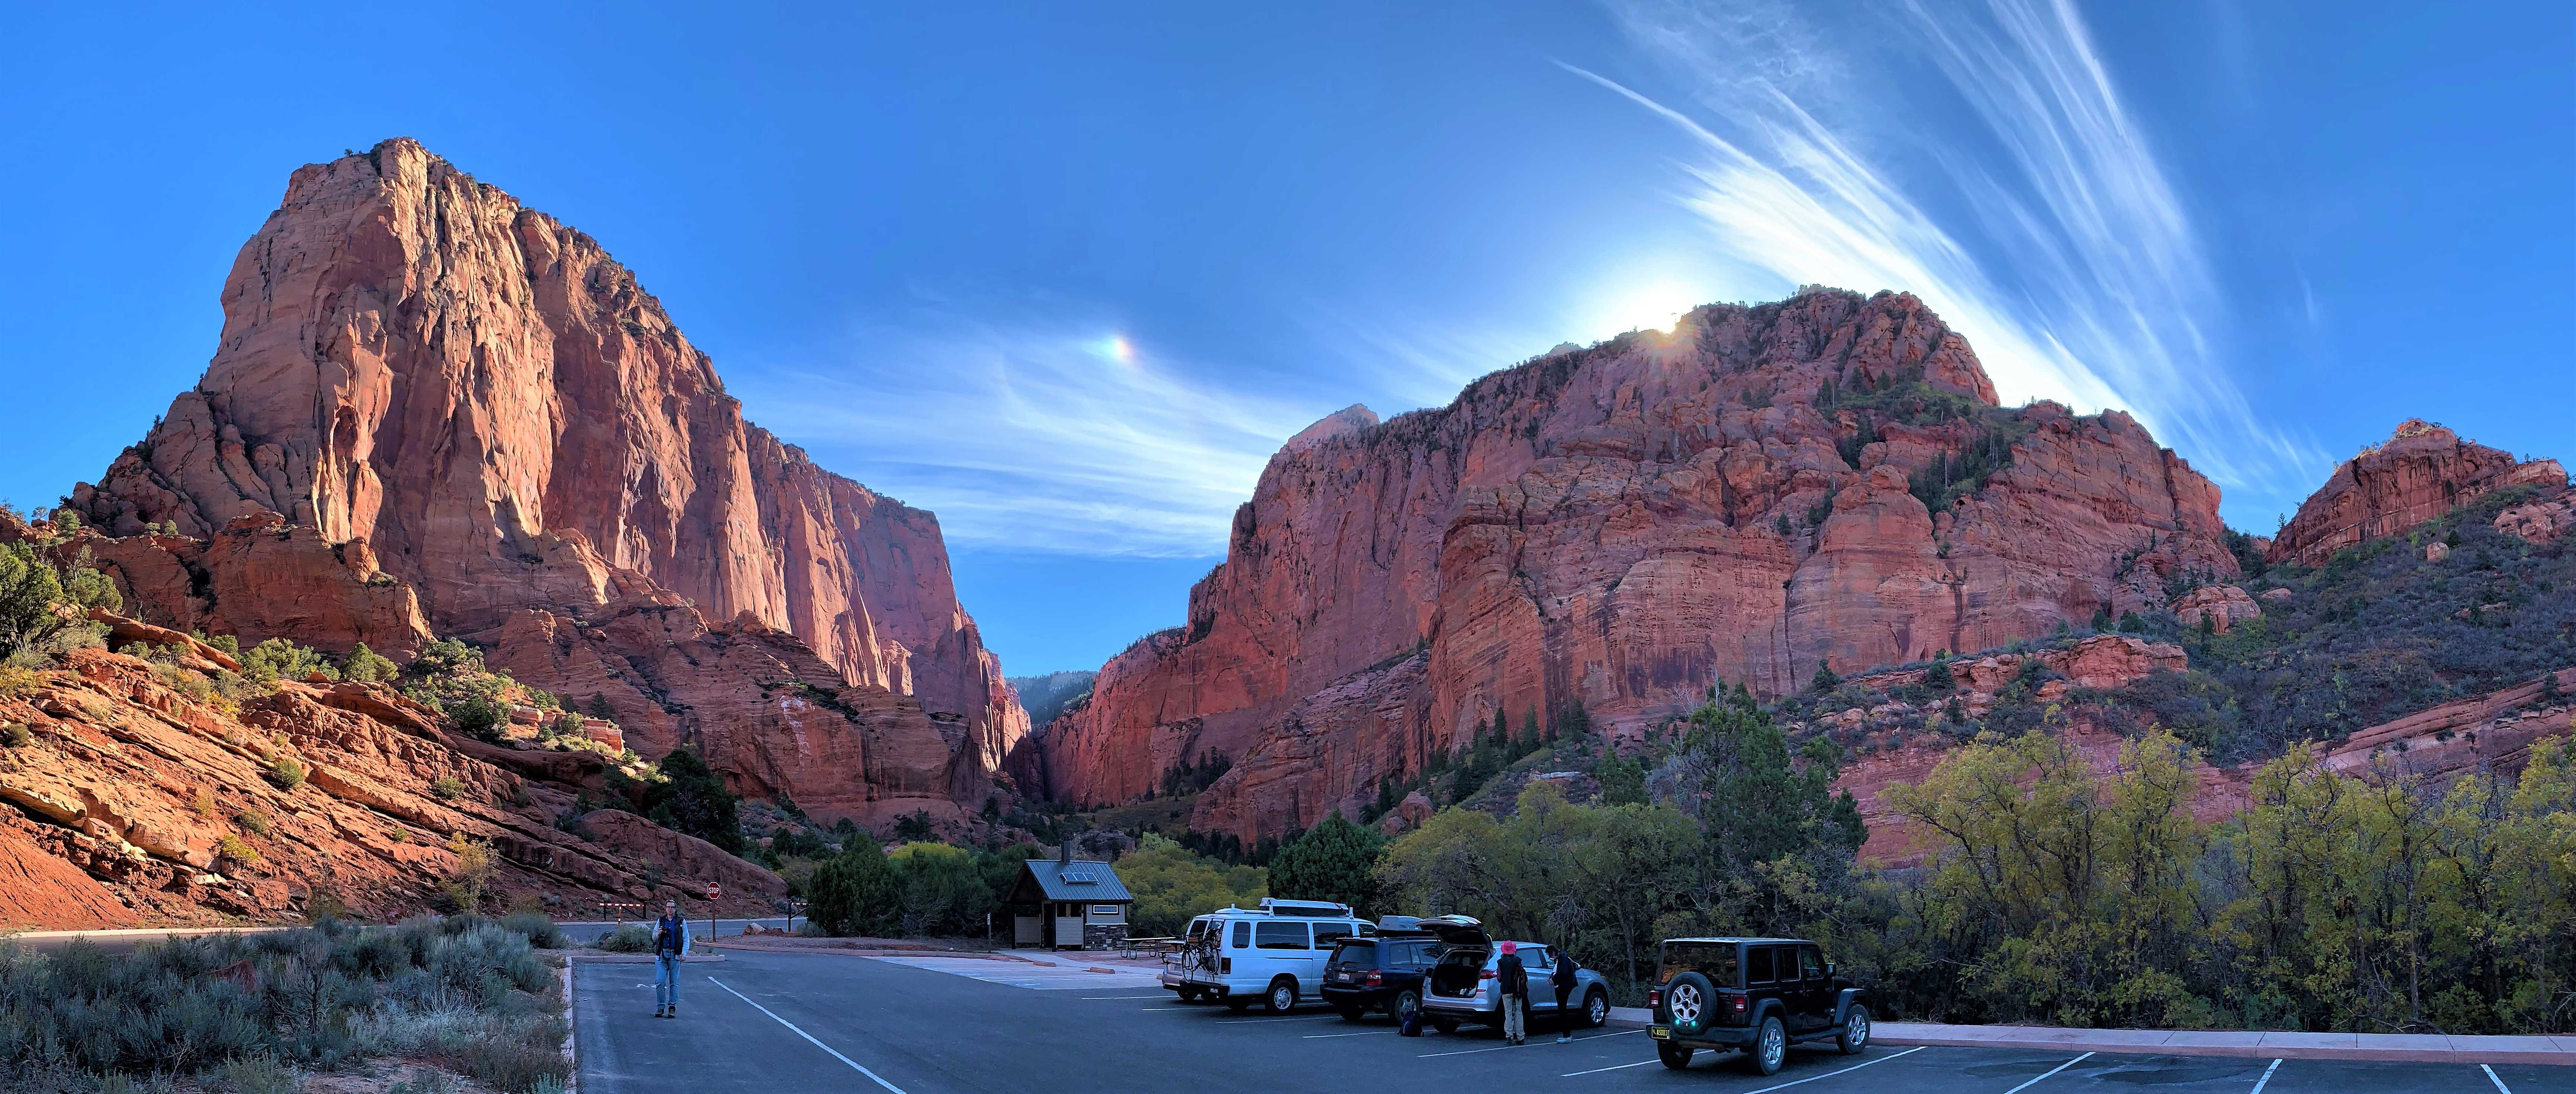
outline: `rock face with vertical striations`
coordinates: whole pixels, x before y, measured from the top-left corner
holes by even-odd
[[[2049,402],[2005,410],[1968,344],[1911,295],[1814,290],[1775,304],[1699,308],[1669,335],[1645,331],[1580,351],[1564,349],[1474,382],[1451,405],[1382,421],[1346,409],[1277,454],[1235,519],[1227,561],[1193,588],[1186,622],[1134,645],[1104,666],[1087,704],[1060,717],[1017,770],[1073,802],[1118,802],[1147,792],[1170,763],[1212,750],[1233,758],[1233,770],[1201,796],[1193,827],[1255,838],[1359,809],[1383,776],[1405,777],[1501,712],[1515,729],[1578,704],[1617,735],[1684,711],[1721,679],[1775,695],[1804,685],[1822,663],[1843,672],[2002,644],[2096,615],[2164,606],[2170,579],[2234,577],[2214,486],[2121,412],[2081,417]]]
[[[2510,453],[2464,441],[2451,429],[2412,418],[2397,428],[2392,437],[2340,465],[2326,484],[2304,502],[2266,551],[2270,561],[2318,566],[2338,550],[2374,538],[2399,534],[2489,493],[2517,485],[2532,485],[2554,494],[2568,486],[2567,472],[2555,459],[2517,461]]]
[[[946,772],[970,799],[1027,728],[1025,715],[955,594],[937,519],[816,466],[803,452],[745,421],[706,357],[598,242],[462,172],[405,138],[294,172],[281,206],[242,250],[223,291],[224,333],[205,377],[95,484],[77,488],[72,506],[121,543],[113,568],[152,620],[261,638],[278,633],[327,648],[362,641],[399,653],[436,632],[494,647],[493,662],[538,685],[660,713],[638,738],[658,746],[700,739],[711,751],[806,769],[790,783],[850,782],[821,798],[868,799],[854,755],[795,755],[808,738],[770,739],[786,708],[652,671],[689,643],[756,628],[805,651],[793,675],[829,696],[852,687],[903,698],[843,706],[911,710],[858,736],[903,754],[907,771],[947,748]],[[632,648],[606,622],[657,596],[695,621]],[[574,668],[591,645],[610,667],[614,687]]]

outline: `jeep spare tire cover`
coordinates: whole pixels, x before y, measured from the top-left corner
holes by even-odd
[[[1712,982],[1704,975],[1695,971],[1685,971],[1674,976],[1664,987],[1665,1004],[1671,1019],[1670,1026],[1674,1033],[1685,1036],[1695,1036],[1713,1025],[1718,998]]]

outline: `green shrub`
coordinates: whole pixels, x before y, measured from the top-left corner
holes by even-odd
[[[12,749],[25,747],[32,743],[33,738],[31,730],[25,724],[12,722],[0,726],[0,744]]]
[[[284,638],[269,638],[239,656],[243,675],[261,683],[270,683],[280,680],[301,681],[315,673],[337,680],[339,674],[319,652]]]
[[[520,912],[508,916],[501,920],[502,927],[520,934],[527,938],[533,946],[543,949],[553,949],[562,948],[565,940],[557,924],[550,918],[542,914],[526,912]]]
[[[461,780],[452,775],[442,775],[430,783],[429,789],[433,795],[443,800],[453,801],[463,796],[468,788]]]
[[[621,926],[601,937],[594,945],[598,949],[609,952],[626,953],[639,953],[650,952],[654,945],[653,933],[642,926],[630,924]]]
[[[234,819],[237,826],[244,830],[257,835],[268,835],[272,829],[271,821],[263,814],[252,811],[244,811],[237,814]]]
[[[282,790],[293,791],[305,783],[308,773],[302,764],[291,755],[280,753],[273,758],[268,765],[267,776],[271,782]]]
[[[220,857],[235,863],[245,865],[256,863],[261,859],[260,853],[237,835],[226,834],[219,839],[218,849]]]
[[[341,663],[340,676],[346,680],[371,683],[392,681],[400,671],[393,662],[375,653],[365,643],[359,643]]]

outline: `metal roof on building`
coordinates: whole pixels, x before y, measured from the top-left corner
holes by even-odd
[[[1050,859],[1030,859],[1025,865],[1037,882],[1046,900],[1061,901],[1100,902],[1126,902],[1135,899],[1119,878],[1106,862],[1079,860],[1063,863]]]

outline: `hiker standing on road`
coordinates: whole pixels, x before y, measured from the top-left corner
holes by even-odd
[[[1516,952],[1516,942],[1505,941],[1500,944],[1501,954],[1497,962],[1497,981],[1501,994],[1500,1005],[1503,1011],[1505,1038],[1508,1044],[1519,1045],[1525,1041],[1525,1013],[1528,985],[1526,970]]]
[[[1578,962],[1560,947],[1554,954],[1556,962],[1550,977],[1556,1001],[1556,1013],[1563,1022],[1558,1043],[1565,1043],[1573,1040],[1571,1032],[1574,1027],[1574,1020],[1567,1008],[1570,997],[1577,983]]]
[[[688,937],[685,922],[678,916],[676,900],[666,900],[665,915],[657,922],[655,932],[657,1018],[676,1018],[677,984],[677,962],[688,951]]]

